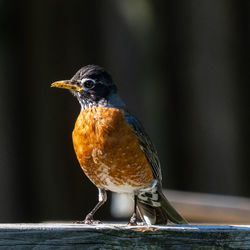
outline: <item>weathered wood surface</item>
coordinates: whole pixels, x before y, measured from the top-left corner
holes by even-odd
[[[129,227],[125,225],[119,224],[84,225],[74,224],[50,224],[43,223],[39,224],[0,224],[0,249],[226,249],[230,248],[245,249],[250,249],[250,226],[227,226],[205,225],[185,225],[155,226],[153,231],[148,231],[142,232],[144,227]]]

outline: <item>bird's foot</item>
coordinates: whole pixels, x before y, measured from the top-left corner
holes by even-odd
[[[128,224],[128,226],[136,226],[137,224],[137,220],[136,213],[132,213],[134,214],[132,215]]]
[[[89,224],[87,225],[94,224],[101,224],[101,221],[97,220],[95,220],[94,221],[93,216],[92,214],[88,214],[85,219],[84,221],[77,221],[73,223],[78,224]]]

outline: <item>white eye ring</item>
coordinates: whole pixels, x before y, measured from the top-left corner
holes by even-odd
[[[94,88],[95,84],[96,84],[95,80],[87,78],[85,78],[81,80],[81,84],[83,89],[88,90]]]

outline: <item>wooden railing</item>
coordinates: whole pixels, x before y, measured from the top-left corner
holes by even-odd
[[[108,224],[90,225],[68,224],[0,224],[0,248],[3,249],[186,249],[250,249],[250,226],[238,226],[192,225],[182,225],[156,226],[148,228],[140,226],[133,227],[129,227],[124,224]]]
[[[68,223],[9,224],[0,224],[0,249],[232,249],[250,249],[250,200],[247,198],[226,196],[165,190],[167,197],[180,213],[189,220],[193,224],[187,225],[177,225],[155,226],[150,227],[142,226],[129,227],[126,223],[120,224],[105,223],[96,225],[88,225]],[[228,224],[226,225],[206,225],[202,224],[194,225],[201,222],[209,224],[211,223]]]

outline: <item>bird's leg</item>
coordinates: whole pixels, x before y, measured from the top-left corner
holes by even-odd
[[[99,194],[99,202],[97,204],[92,210],[86,217],[84,221],[84,224],[92,224],[94,223],[93,218],[94,215],[99,208],[106,202],[107,198],[107,194],[105,190],[103,189],[98,188]]]
[[[130,226],[136,226],[137,224],[136,207],[137,209],[137,197],[138,196],[134,195],[134,211],[132,215],[128,224]]]
[[[106,202],[107,198],[107,194],[105,190],[100,188],[98,188],[99,194],[99,202],[97,204],[85,218],[86,219],[82,222],[78,222],[76,223],[90,224],[97,223],[101,223],[98,221],[94,221],[93,218],[94,215],[99,208]]]

